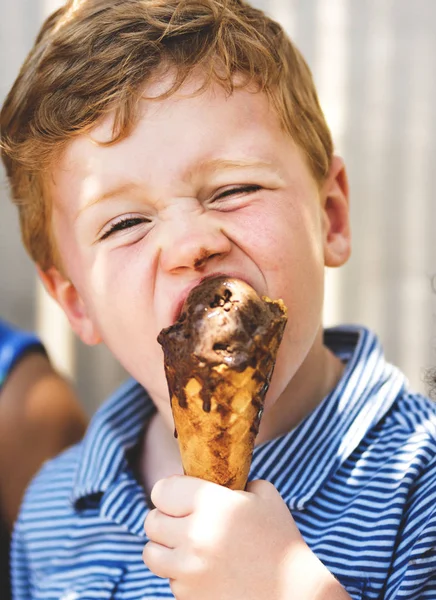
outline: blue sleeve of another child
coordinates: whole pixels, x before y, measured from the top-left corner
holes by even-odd
[[[19,329],[0,319],[0,388],[14,365],[25,353],[32,349],[44,351],[43,345],[36,335]]]

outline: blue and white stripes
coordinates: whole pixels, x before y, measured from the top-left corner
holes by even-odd
[[[267,479],[277,487],[311,548],[343,584],[353,600],[436,599],[436,407],[430,400],[409,393],[403,375],[385,361],[376,337],[364,329],[342,328],[326,331],[325,341],[347,365],[339,385],[300,425],[286,435],[256,447],[249,479]],[[126,454],[139,440],[144,424],[155,408],[139,384],[129,380],[96,414],[83,442],[47,464],[28,490],[13,538],[13,582],[16,600],[35,598],[73,600],[94,598],[135,599],[173,598],[168,582],[156,577],[143,566],[141,555],[146,538],[143,532],[143,523],[148,510],[143,492],[129,468]]]

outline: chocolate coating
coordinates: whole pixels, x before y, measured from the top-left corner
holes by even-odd
[[[274,361],[271,361],[271,346],[279,344],[286,322],[286,309],[281,301],[272,301],[266,298],[260,298],[253,288],[243,281],[222,276],[206,279],[191,291],[183,307],[181,316],[175,324],[162,330],[158,337],[158,341],[162,346],[164,352],[166,373],[171,396],[176,396],[181,406],[185,401],[182,384],[192,377],[197,377],[199,381],[207,382],[204,391],[204,411],[210,410],[210,396],[219,377],[214,367],[221,364],[240,372],[245,370],[248,366],[255,368],[259,376],[265,383],[262,392],[263,397],[258,399],[260,409],[271,378]],[[277,344],[272,342],[278,340]]]

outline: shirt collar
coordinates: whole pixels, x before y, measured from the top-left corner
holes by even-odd
[[[81,452],[71,500],[74,505],[89,496],[104,493],[119,476],[128,469],[127,458],[127,451],[136,445],[139,440],[146,422],[156,409],[149,396],[142,386],[132,379],[128,379],[95,414],[89,426],[82,443]]]
[[[342,378],[335,388],[305,420],[286,435],[255,447],[249,480],[265,479],[274,484],[291,509],[302,509],[357,447],[370,428],[374,426],[386,413],[407,384],[405,378],[399,370],[385,361],[382,349],[376,337],[367,329],[355,327],[343,327],[325,330],[325,343],[346,365]],[[103,493],[128,470],[126,454],[139,440],[145,423],[155,410],[152,400],[142,386],[130,379],[113,394],[110,398],[95,414],[82,443],[82,452],[72,494],[72,502],[75,504],[89,496]]]
[[[291,509],[302,510],[315,494],[333,475],[356,448],[371,428],[384,416],[407,385],[404,375],[395,367],[385,361],[381,346],[374,334],[364,328],[352,327],[342,327],[325,330],[325,343],[346,365],[342,378],[332,392],[320,403],[316,409],[293,430],[284,436],[263,444],[255,448],[249,480],[265,479],[274,484]]]

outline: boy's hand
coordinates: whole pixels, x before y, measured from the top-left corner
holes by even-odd
[[[145,532],[151,541],[144,548],[143,561],[158,576],[170,579],[172,591],[177,600],[289,600],[294,598],[316,600],[346,600],[350,597],[311,551],[301,536],[289,511],[276,489],[266,481],[257,481],[249,484],[246,492],[233,491],[215,484],[186,476],[175,476],[160,481],[154,486],[151,497],[156,509],[151,511],[145,520]]]

